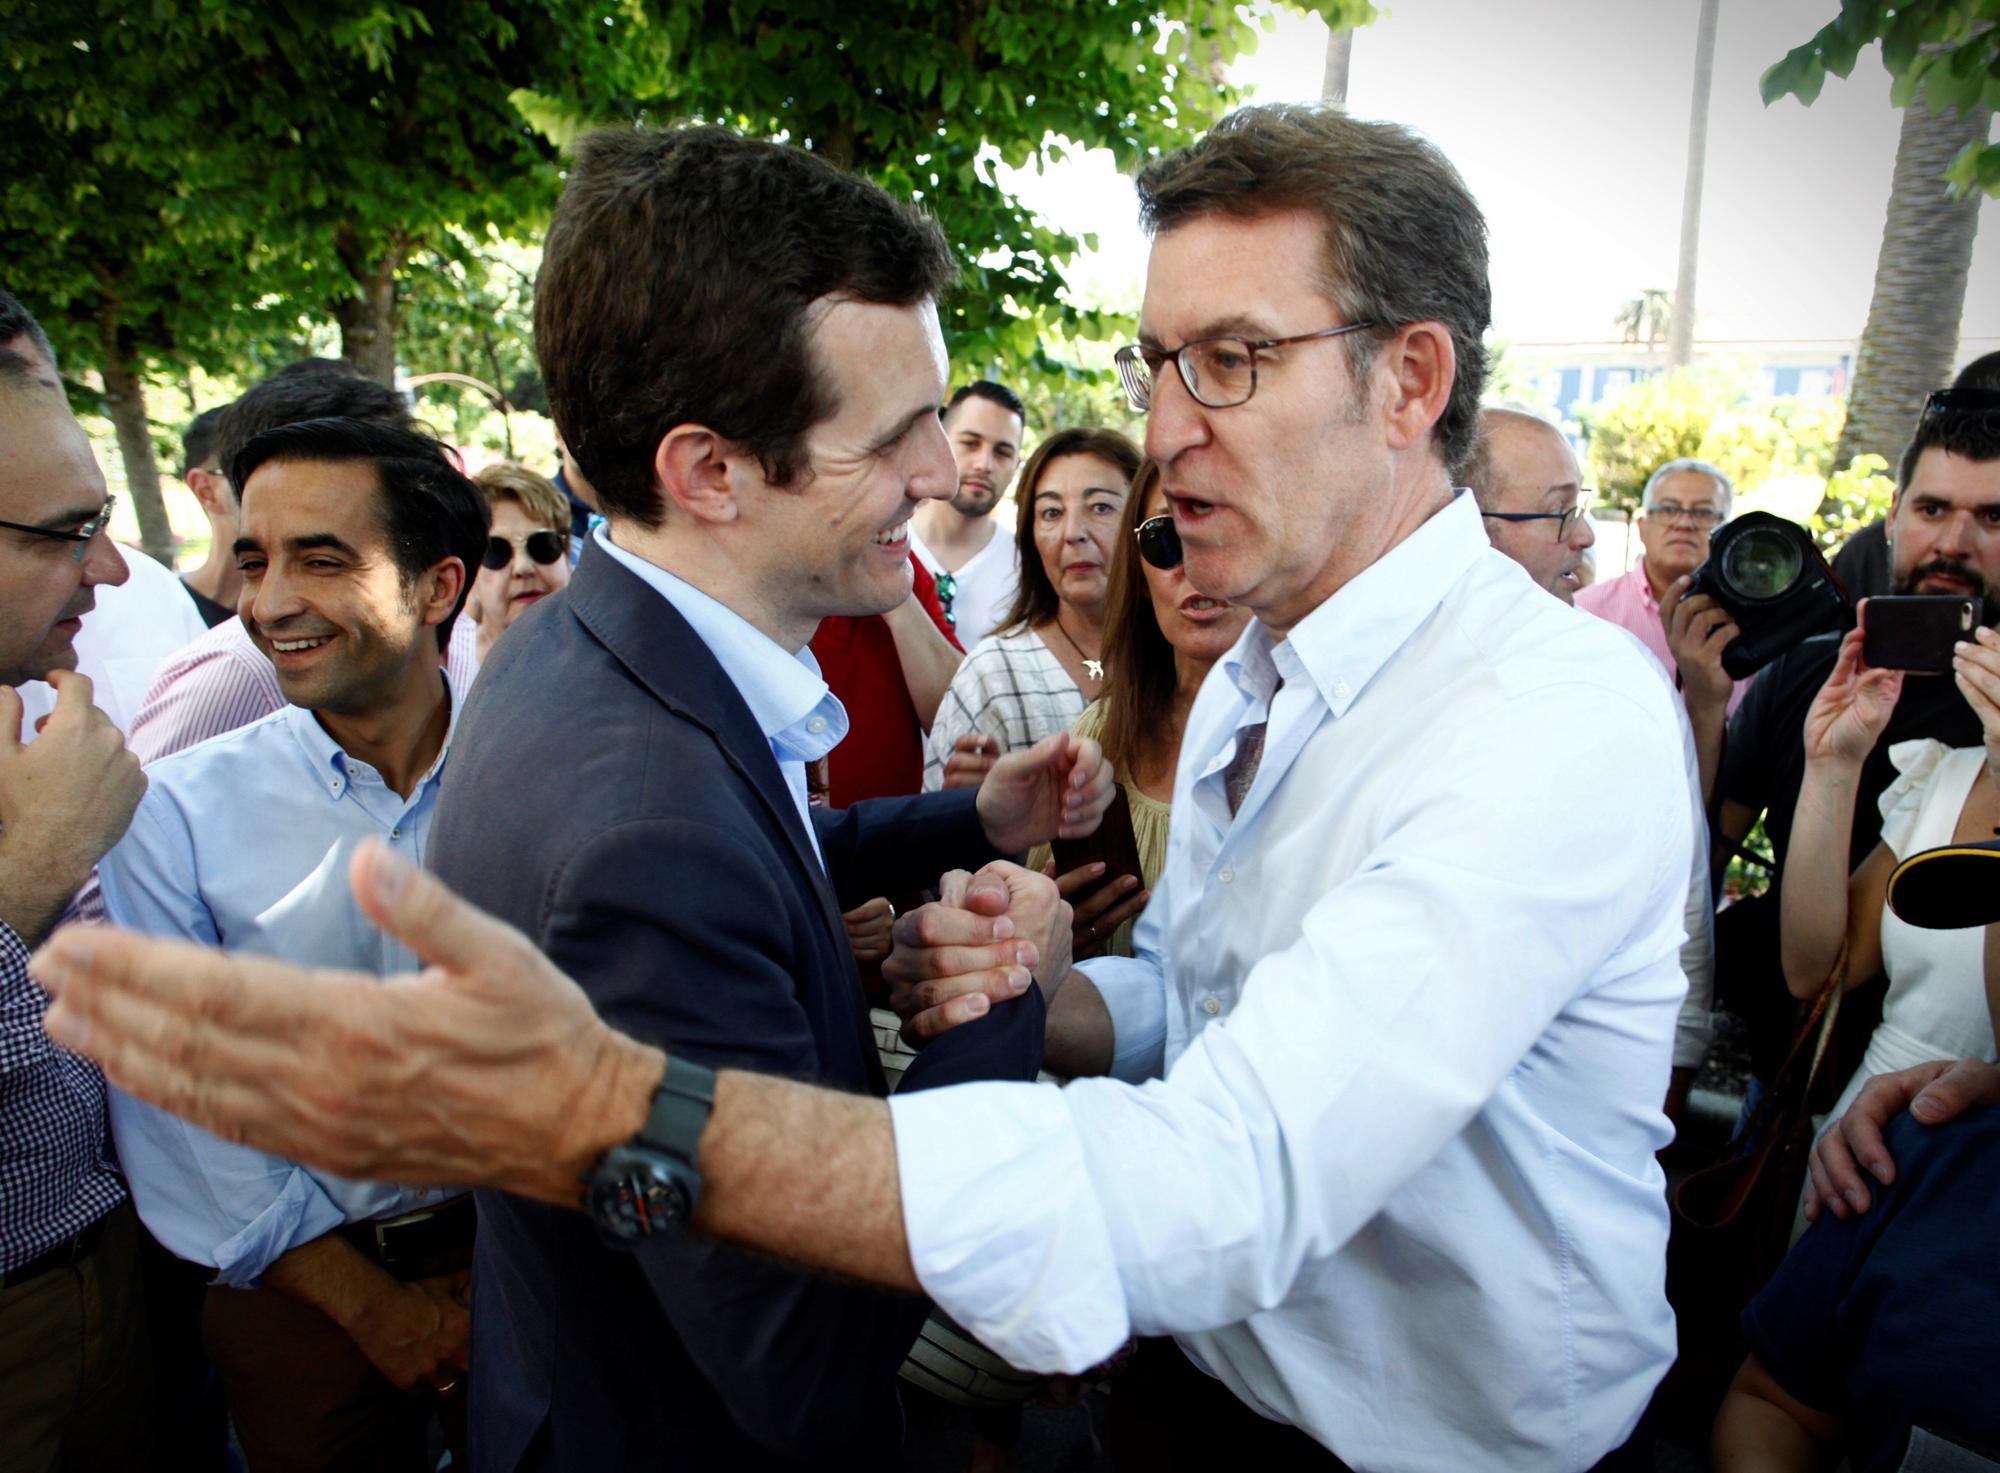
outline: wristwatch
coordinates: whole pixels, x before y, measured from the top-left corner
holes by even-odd
[[[632,1139],[607,1151],[584,1178],[584,1206],[599,1232],[612,1246],[626,1247],[653,1235],[684,1230],[699,1201],[701,1180],[697,1165],[699,1142],[713,1108],[714,1071],[670,1054],[644,1125]]]

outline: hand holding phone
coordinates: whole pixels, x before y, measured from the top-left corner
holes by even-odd
[[[1873,597],[1860,605],[1864,663],[1870,667],[1926,674],[1952,673],[1954,645],[1971,638],[1978,622],[1979,600],[1969,597],[1916,595]]]

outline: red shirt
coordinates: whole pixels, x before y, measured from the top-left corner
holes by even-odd
[[[810,645],[830,691],[840,700],[849,718],[849,733],[829,756],[831,806],[844,807],[867,797],[908,795],[921,791],[924,759],[924,731],[907,688],[892,634],[883,616],[837,617],[824,618]],[[956,650],[959,646],[937,596],[934,578],[913,554],[911,558],[916,594],[931,619]]]

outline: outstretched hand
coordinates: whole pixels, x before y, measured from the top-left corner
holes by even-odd
[[[603,1150],[637,1132],[665,1060],[661,1052],[618,1034],[598,1017],[586,996],[522,934],[471,905],[378,843],[358,849],[349,876],[363,913],[428,963],[424,972],[381,979],[351,971],[317,970],[98,927],[65,926],[35,955],[30,972],[53,998],[43,1024],[52,1041],[96,1059],[120,1088],[231,1140],[350,1176],[416,1184],[453,1181],[575,1206],[580,1176]]]
[[[1115,796],[1112,769],[1097,742],[1064,731],[998,759],[979,786],[976,808],[988,839],[1002,853],[1019,855],[1040,842],[1084,837],[1094,832]]]
[[[1873,750],[1892,715],[1904,682],[1904,672],[1871,668],[1862,662],[1863,628],[1858,626],[1843,638],[1835,666],[1813,702],[1804,723],[1805,754],[1808,763],[1858,768]],[[1865,627],[1866,606],[1864,601],[1861,618]]]

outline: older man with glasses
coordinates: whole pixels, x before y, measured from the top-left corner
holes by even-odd
[[[105,531],[112,505],[90,446],[55,377],[48,341],[18,302],[0,290],[0,438],[10,449],[0,468],[0,1466],[143,1467],[152,1441],[150,1380],[139,1297],[137,1225],[108,1143],[105,1088],[96,1067],[51,1045],[40,1030],[44,999],[27,978],[27,953],[72,905],[97,862],[125,830],[146,783],[112,721],[92,703],[92,682],[77,673],[74,640],[99,588],[123,584],[129,572]],[[20,741],[22,684],[52,680],[56,702],[32,742]]]
[[[1751,681],[1729,683],[1720,666],[1720,651],[1738,631],[1724,612],[1705,599],[1676,615],[1685,580],[1706,559],[1710,536],[1730,514],[1734,488],[1726,475],[1710,462],[1682,457],[1657,468],[1643,489],[1638,526],[1644,552],[1639,564],[1623,575],[1589,587],[1576,595],[1575,606],[1622,626],[1638,637],[1681,686],[1692,718],[1706,697],[1724,699],[1728,715],[1735,711]]]

